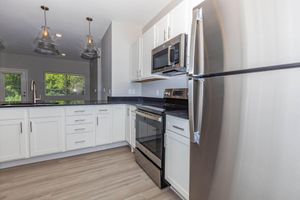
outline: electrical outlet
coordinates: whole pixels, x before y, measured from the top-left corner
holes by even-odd
[[[159,96],[160,95],[160,91],[158,90],[156,90],[156,96]]]

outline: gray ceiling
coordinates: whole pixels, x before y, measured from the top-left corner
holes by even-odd
[[[67,54],[66,59],[72,59],[76,60],[80,59],[80,50],[84,45],[88,27],[85,18],[89,16],[93,17],[92,30],[96,43],[100,43],[101,39],[112,20],[135,24],[142,27],[154,17],[163,8],[173,0],[47,0],[0,0],[0,39],[4,40],[6,48],[6,52],[11,53],[36,55],[33,51],[34,46],[33,41],[38,34],[43,23],[43,14],[40,5],[47,5],[51,10],[47,13],[48,25],[51,29],[52,33],[63,33],[63,38],[58,40],[59,47],[61,51]]]

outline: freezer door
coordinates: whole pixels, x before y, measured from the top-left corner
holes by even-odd
[[[300,96],[300,69],[283,70],[210,78],[199,81],[194,81],[194,88],[201,90],[201,83],[203,87],[203,97],[197,97],[203,100],[201,127],[201,139],[199,144],[191,142],[190,163],[190,200],[280,200],[284,199],[295,200],[300,200],[300,175],[299,171],[300,165],[300,106],[299,102]]]
[[[193,10],[193,19],[191,35],[191,42],[189,74],[195,76],[212,74],[233,71],[292,63],[300,62],[300,40],[298,36],[300,35],[300,22],[294,19],[300,18],[300,11],[299,13],[300,1],[293,0],[279,1],[272,3],[268,1],[256,0],[206,0]]]

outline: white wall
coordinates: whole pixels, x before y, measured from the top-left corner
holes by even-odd
[[[1,53],[0,62],[0,68],[7,68],[22,69],[27,70],[28,74],[28,89],[31,80],[35,80],[37,84],[37,93],[42,95],[42,100],[67,99],[73,99],[73,97],[68,98],[59,98],[45,97],[44,92],[45,85],[44,84],[44,72],[55,72],[66,73],[81,74],[85,76],[86,83],[85,87],[86,91],[85,95],[78,97],[78,99],[89,100],[90,96],[90,66],[88,61],[77,61],[62,59],[56,59],[52,57],[23,55],[15,54]],[[29,91],[29,98],[31,97],[32,93]]]
[[[131,46],[141,34],[142,30],[141,27],[131,24],[121,22],[113,21],[112,24],[112,96],[137,96],[141,95],[141,85],[138,83],[132,83],[131,80],[130,51]]]

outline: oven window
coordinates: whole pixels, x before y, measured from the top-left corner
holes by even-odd
[[[153,120],[137,115],[136,118],[136,140],[147,149],[150,151],[159,158],[161,159],[162,158],[163,138],[163,123],[158,121]]]
[[[159,52],[154,55],[153,56],[153,70],[157,70],[164,67],[168,66],[168,49],[164,49],[166,50],[163,50]]]

